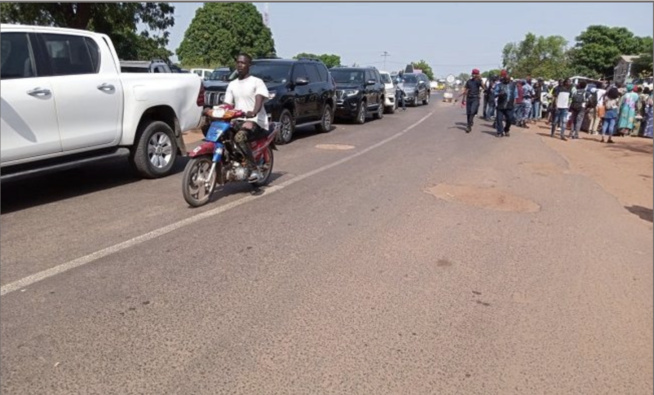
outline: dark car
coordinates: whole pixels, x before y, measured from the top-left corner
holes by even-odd
[[[281,130],[276,143],[285,144],[291,141],[296,127],[315,125],[317,130],[321,132],[331,131],[334,114],[335,92],[335,86],[328,69],[322,61],[311,59],[254,59],[250,68],[250,74],[263,80],[267,87],[270,95],[264,106],[267,113],[271,116],[272,120],[281,123]],[[227,86],[226,82],[218,86],[207,86],[205,93],[205,106],[212,106],[222,103]],[[236,77],[235,71],[228,79],[230,80]]]
[[[384,112],[384,106],[385,86],[377,69],[373,67],[339,67],[330,69],[333,78],[336,83],[336,108],[335,117],[342,119],[350,119],[359,124],[365,123],[367,117],[371,113],[375,119],[379,119],[383,118]]]
[[[420,102],[425,105],[429,103],[431,93],[431,89],[429,79],[424,73],[404,73],[402,76],[404,89],[406,96],[405,98],[406,102],[414,106],[418,106]]]

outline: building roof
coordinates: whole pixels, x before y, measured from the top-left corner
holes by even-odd
[[[637,55],[633,56],[625,55],[621,55],[621,57],[620,58],[626,62],[629,63],[633,62],[634,60],[640,57],[640,56]]]

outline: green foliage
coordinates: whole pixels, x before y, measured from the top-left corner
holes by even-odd
[[[293,57],[295,59],[304,58],[319,59],[329,68],[341,65],[341,59],[339,55],[331,54],[326,54],[318,55],[310,53],[306,53],[302,52],[304,53],[300,53]]]
[[[513,76],[519,78],[523,78],[529,75],[549,79],[556,79],[566,77],[569,71],[569,59],[567,53],[567,42],[562,36],[536,36],[532,33],[528,33],[523,41],[516,43],[510,43],[506,44],[503,50],[503,67]]]
[[[209,68],[219,65],[233,65],[236,57],[240,52],[246,52],[254,58],[275,56],[274,42],[270,29],[264,25],[262,17],[254,5],[250,3],[225,2],[225,3],[209,2],[197,10],[194,18],[185,33],[184,38],[176,52],[181,62],[185,64],[194,64]]]
[[[640,57],[634,60],[632,66],[632,74],[640,78],[646,78],[652,76],[653,70],[653,58],[651,50],[650,52],[640,55]]]
[[[637,37],[627,29],[623,27],[611,27],[599,25],[594,25],[589,27],[576,38],[577,42],[574,49],[571,53],[571,57],[573,62],[578,69],[587,70],[589,74],[611,78],[613,75],[613,69],[618,59],[621,55],[637,55],[644,52],[652,53],[652,37]]]
[[[425,60],[421,60],[417,62],[412,62],[412,64],[414,68],[422,70],[423,73],[426,74],[429,79],[430,80],[434,80],[434,76],[432,68],[429,65]]]
[[[74,28],[88,30],[106,34],[112,39],[118,55],[121,59],[138,60],[157,58],[167,59],[173,54],[165,48],[168,43],[169,34],[166,30],[174,25],[174,7],[168,3],[116,3],[106,2],[104,3],[0,3],[0,20],[4,23],[13,23]],[[160,35],[151,36],[147,31],[139,33],[136,26],[140,23],[146,24],[150,31],[161,31]]]
[[[463,82],[464,82],[470,79],[470,74],[466,73],[460,73],[458,77],[456,78],[458,79]]]
[[[481,77],[485,78],[489,78],[491,74],[492,75],[495,75],[493,76],[499,77],[501,70],[499,69],[493,69],[491,70],[485,71],[481,73]]]

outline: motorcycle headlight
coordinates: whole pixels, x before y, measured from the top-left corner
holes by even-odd
[[[357,95],[360,92],[357,90],[345,90],[344,92],[344,96],[349,97]]]

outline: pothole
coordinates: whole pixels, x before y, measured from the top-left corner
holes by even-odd
[[[552,163],[544,162],[545,163],[531,162],[522,162],[518,164],[532,173],[536,175],[547,176],[560,174],[564,173],[564,169]]]
[[[438,198],[450,202],[456,202],[487,209],[498,211],[531,213],[540,211],[540,205],[528,199],[517,196],[508,192],[493,188],[459,185],[440,184],[425,191],[433,195]]]
[[[319,149],[330,150],[350,150],[355,148],[355,146],[342,144],[319,144],[315,146],[315,147]]]

